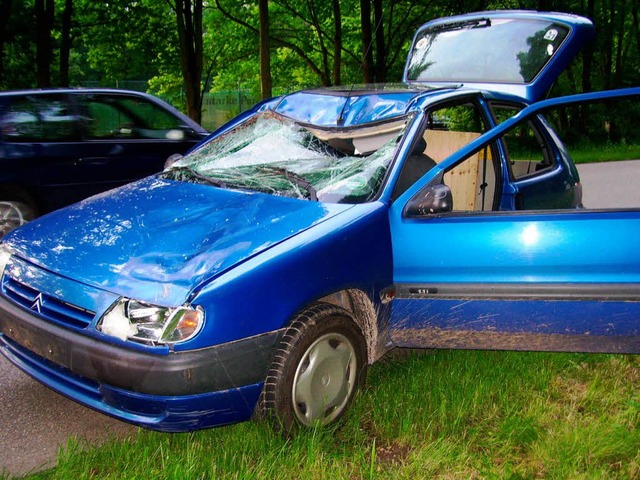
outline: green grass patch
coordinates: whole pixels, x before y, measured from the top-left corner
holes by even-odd
[[[139,430],[135,436],[96,447],[72,442],[59,453],[57,468],[28,477],[34,479],[139,479],[150,478],[211,479],[449,479],[620,478],[640,478],[640,357],[632,356],[462,351],[437,351],[424,354],[386,358],[370,369],[367,388],[359,395],[344,421],[335,428],[308,430],[289,440],[273,432],[266,424],[253,422],[185,434],[168,434]]]
[[[569,147],[572,159],[577,164],[613,161],[636,160],[640,159],[640,145],[610,144],[602,145],[581,145],[574,147]]]

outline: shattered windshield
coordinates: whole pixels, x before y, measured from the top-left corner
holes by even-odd
[[[272,112],[264,112],[226,133],[207,142],[166,169],[162,176],[176,180],[209,184],[221,188],[250,190],[317,201],[341,203],[361,203],[373,199],[379,191],[388,168],[392,161],[401,135],[409,117],[398,117],[386,122],[352,128],[332,129],[303,126]]]

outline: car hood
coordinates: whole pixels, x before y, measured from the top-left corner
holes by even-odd
[[[350,205],[326,204],[251,192],[226,190],[210,186],[150,177],[47,215],[12,232],[4,239],[10,248],[21,257],[45,269],[68,278],[121,295],[156,304],[169,306],[183,304],[195,287],[239,263],[351,207]]]

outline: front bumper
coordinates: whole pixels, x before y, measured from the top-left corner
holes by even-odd
[[[0,297],[0,350],[9,360],[34,378],[56,391],[78,402],[124,421],[163,431],[184,431],[247,420],[253,412],[276,347],[283,333],[282,329],[254,337],[194,351],[174,352],[159,355],[115,345],[51,323]]]

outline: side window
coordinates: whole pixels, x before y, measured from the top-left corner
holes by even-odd
[[[92,139],[133,138],[136,125],[135,119],[124,111],[118,107],[116,100],[112,97],[104,95],[81,95],[79,102],[79,107],[84,116],[84,124],[83,133],[86,139]]]
[[[87,139],[107,139],[112,138],[135,139],[160,139],[179,140],[184,137],[184,131],[180,129],[179,120],[171,114],[160,107],[142,98],[132,97],[121,95],[83,95],[80,99],[80,109],[85,114],[84,134]]]
[[[618,97],[606,99],[586,97],[572,103],[564,102],[536,111],[496,137],[495,141],[506,147],[510,162],[511,187],[501,194],[499,209],[504,210],[523,210],[527,211],[558,210],[582,211],[586,209],[620,209],[640,207],[640,162],[640,132],[637,128],[640,118],[640,95],[631,95],[636,92],[630,89],[631,93],[623,96],[623,92],[615,92]],[[454,174],[468,163],[476,163],[475,154],[463,161],[448,174]],[[452,185],[454,210],[466,209],[456,199],[455,189]]]
[[[522,123],[516,128],[508,132],[503,138],[503,145],[507,155],[511,178],[517,180],[529,177],[545,171],[553,167],[554,163],[553,157],[549,153],[549,149],[546,144],[544,138],[540,133],[539,127],[532,121],[528,121]],[[498,121],[505,119],[517,113],[517,109],[506,107],[494,107],[494,113]]]
[[[615,209],[640,207],[640,162],[640,128],[640,95],[629,95],[622,97],[600,101],[584,102],[550,109],[544,112],[544,124],[548,125],[550,141],[557,145],[557,158],[567,165],[567,169],[576,169],[579,175],[582,206],[587,209]]]
[[[142,98],[126,97],[119,98],[119,105],[123,110],[134,113],[143,127],[150,130],[163,131],[180,128],[179,120],[171,114],[157,105]]]
[[[482,211],[493,210],[496,202],[496,192],[500,191],[499,161],[490,148],[488,147],[470,157],[463,162],[445,172],[443,183],[448,186],[452,194],[454,211]],[[486,124],[479,110],[474,104],[469,103],[445,108],[434,111],[431,116],[429,125],[425,132],[424,136],[427,142],[427,152],[438,163],[481,135],[486,129]]]
[[[5,141],[14,142],[45,142],[70,141],[75,139],[77,131],[77,117],[69,107],[66,97],[62,95],[25,95],[12,98],[0,120],[2,135]]]
[[[405,162],[394,195],[395,199],[434,166],[438,164],[486,131],[486,123],[476,104],[470,102],[462,104],[448,105],[429,112],[422,135],[414,141],[409,156]],[[492,154],[488,147],[484,151],[446,173],[443,181],[452,190],[455,210],[492,210],[495,194],[498,183]]]

